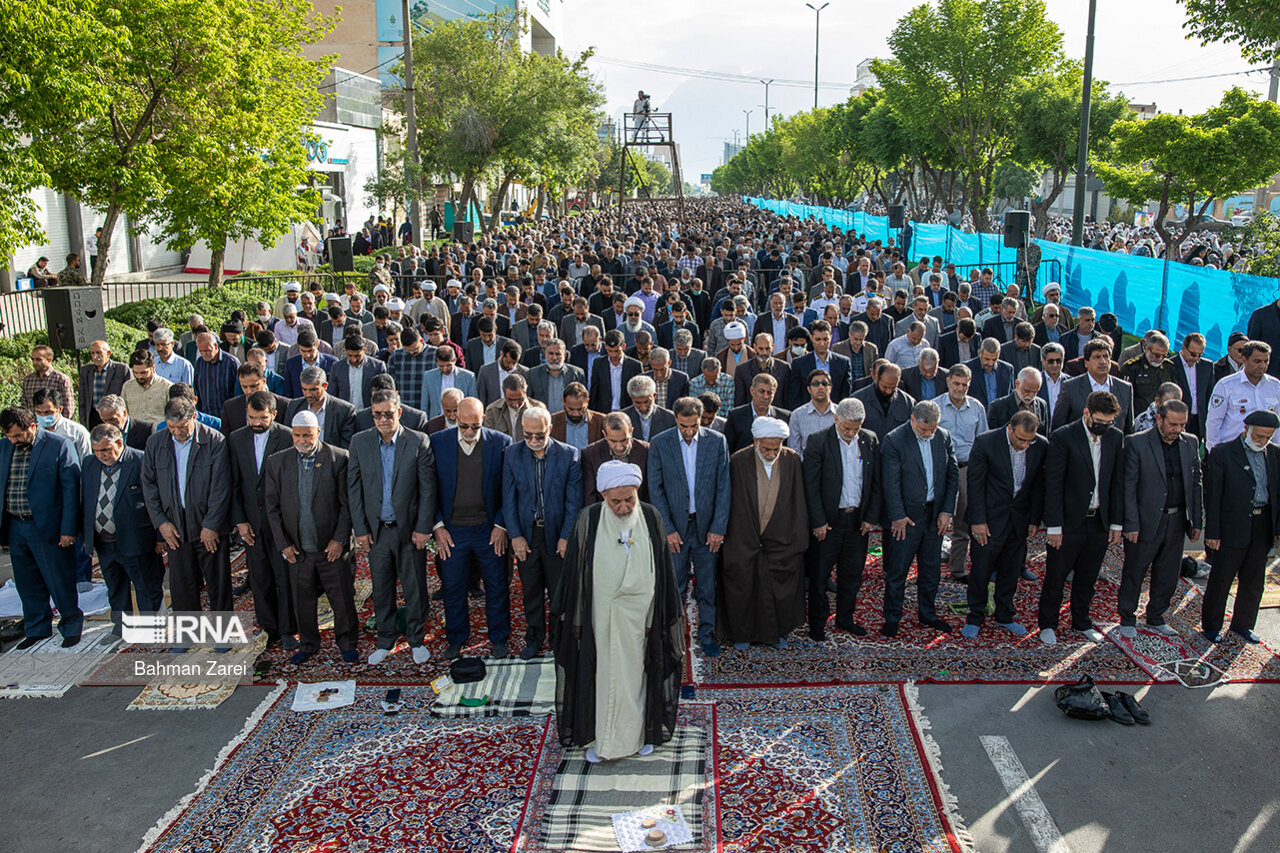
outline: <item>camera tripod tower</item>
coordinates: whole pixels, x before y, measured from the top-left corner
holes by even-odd
[[[671,113],[645,112],[624,114],[621,160],[619,178],[619,209],[628,201],[653,201],[675,199],[682,220],[684,214],[682,184],[677,145],[674,140]],[[672,195],[659,196],[654,193],[645,178],[642,163],[644,159],[643,148],[665,148],[669,151],[672,177]],[[628,193],[621,191],[625,186],[628,170],[633,170],[639,180],[635,199],[628,199]]]

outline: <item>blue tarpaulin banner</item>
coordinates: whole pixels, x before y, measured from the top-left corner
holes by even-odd
[[[1113,312],[1126,332],[1139,335],[1152,328],[1168,329],[1174,349],[1186,334],[1197,331],[1206,336],[1206,354],[1216,359],[1225,353],[1227,337],[1233,330],[1245,331],[1251,311],[1280,297],[1280,280],[1144,257],[1081,248],[1037,239],[1043,261],[1057,260],[1062,268],[1063,303],[1072,309],[1091,304],[1100,313]],[[1003,247],[1003,234],[968,234],[947,225],[912,223],[911,258],[939,255],[958,267],[1015,262],[1016,250]],[[782,215],[817,219],[829,225],[887,242],[889,236],[899,236],[888,228],[887,217],[773,200],[747,198],[748,203]]]

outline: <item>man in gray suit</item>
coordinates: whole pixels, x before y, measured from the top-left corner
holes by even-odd
[[[554,339],[546,346],[544,363],[530,369],[527,378],[529,395],[534,399],[544,402],[552,415],[563,409],[563,391],[570,383],[577,382],[585,385],[586,377],[584,372],[566,361],[567,354],[565,341]]]
[[[1149,566],[1151,570],[1150,595],[1146,613],[1146,626],[1166,636],[1177,637],[1177,631],[1165,622],[1165,615],[1178,584],[1185,537],[1193,542],[1199,539],[1203,524],[1201,470],[1196,439],[1184,432],[1189,415],[1189,406],[1178,400],[1167,400],[1157,409],[1156,426],[1128,437],[1124,445],[1124,558],[1118,604],[1121,635],[1136,638],[1136,614],[1142,582]]]
[[[929,313],[929,298],[925,296],[917,296],[911,304],[912,313],[895,323],[894,336],[899,337],[905,335],[913,321],[919,321],[925,325],[925,338],[930,348],[938,349],[941,329],[938,319]]]
[[[497,359],[479,368],[476,374],[477,395],[485,407],[502,397],[502,381],[506,375],[514,373],[525,377],[527,382],[529,368],[520,363],[522,352],[520,345],[514,341],[508,340],[502,345]]]
[[[197,421],[195,403],[186,397],[171,398],[164,408],[167,428],[149,437],[143,463],[141,484],[148,514],[166,546],[172,607],[174,611],[201,611],[201,586],[206,587],[212,611],[232,611],[233,601],[229,561],[229,534],[232,479],[225,436]]]
[[[537,329],[544,318],[542,306],[535,302],[527,306],[527,313],[525,317],[512,324],[511,331],[511,339],[517,341],[526,351],[537,345]]]
[[[283,422],[291,424],[297,413],[305,409],[309,410],[316,416],[320,425],[322,441],[344,449],[348,447],[355,430],[355,408],[349,403],[327,393],[328,383],[323,370],[315,365],[302,370],[300,382],[303,396],[290,402]]]
[[[1132,432],[1134,416],[1133,405],[1133,390],[1130,382],[1110,376],[1111,360],[1111,344],[1109,340],[1090,340],[1084,347],[1084,358],[1087,372],[1083,375],[1064,380],[1053,413],[1053,429],[1082,418],[1088,395],[1095,391],[1106,391],[1112,393],[1120,404],[1121,412],[1115,423],[1127,435]]]
[[[642,375],[631,378],[627,385],[627,390],[633,404],[622,410],[632,421],[634,434],[642,440],[648,442],[652,441],[653,437],[677,425],[672,411],[655,404],[655,382],[649,375]]]
[[[477,396],[477,381],[475,373],[457,366],[457,355],[452,346],[440,346],[435,353],[436,367],[425,374],[422,392],[423,411],[431,418],[441,415],[441,394],[450,387],[459,389],[466,396]]]
[[[347,483],[348,452],[321,441],[319,423],[314,413],[306,408],[296,414],[291,422],[293,447],[271,455],[266,464],[266,505],[273,538],[290,570],[299,634],[299,647],[290,660],[295,666],[303,663],[319,650],[321,641],[316,600],[322,592],[328,597],[334,614],[334,639],[345,663],[358,663],[358,630],[354,599],[354,578],[347,556],[351,535],[351,521]]]
[[[721,653],[715,638],[716,562],[727,527],[730,498],[728,449],[724,437],[701,426],[702,406],[698,399],[686,397],[676,400],[673,407],[678,429],[658,434],[650,445],[648,463],[650,499],[663,521],[672,555],[677,587],[684,596],[691,572],[695,578],[699,614],[698,637],[705,655],[715,657]]]
[[[369,664],[381,664],[388,656],[398,640],[396,580],[405,594],[406,634],[415,664],[425,663],[431,655],[423,643],[429,607],[425,569],[425,548],[430,540],[436,508],[436,474],[433,454],[427,436],[400,427],[401,403],[396,391],[385,390],[374,393],[372,407],[375,428],[356,434],[351,443],[347,481],[352,523],[357,547],[368,552],[378,630],[377,649],[369,656]]]
[[[589,305],[586,298],[579,296],[573,299],[572,306],[572,313],[562,318],[560,326],[560,337],[569,349],[582,343],[582,331],[588,327],[596,327],[602,337],[605,331],[602,318],[589,313]]]

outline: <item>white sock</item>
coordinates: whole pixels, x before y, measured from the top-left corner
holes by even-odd
[[[645,744],[638,750],[638,754],[642,756],[646,756],[650,754],[654,751],[653,745],[649,744]]]
[[[416,664],[422,664],[428,662],[431,656],[429,650],[424,646],[412,647],[412,655],[413,659]]]
[[[593,747],[587,747],[585,755],[586,761],[591,764],[598,764],[602,760]]]
[[[390,650],[380,648],[371,653],[368,659],[368,663],[372,665],[377,665],[386,660],[390,653]]]

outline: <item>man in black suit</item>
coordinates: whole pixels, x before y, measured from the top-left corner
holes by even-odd
[[[401,428],[401,405],[397,392],[385,390],[374,393],[372,408],[376,429],[358,433],[352,440],[348,463],[348,492],[353,530],[358,547],[368,552],[378,630],[377,648],[369,657],[369,664],[378,665],[390,655],[397,638],[397,580],[405,600],[405,633],[415,664],[425,663],[431,655],[423,644],[429,605],[425,567],[425,549],[430,540],[435,518],[437,481],[432,446],[425,435]]]
[[[686,304],[682,301],[678,301],[671,306],[671,320],[657,327],[657,345],[669,349],[674,347],[674,332],[678,329],[688,329],[696,341],[701,335],[698,325],[688,317]]]
[[[97,340],[89,345],[90,363],[79,367],[78,397],[81,422],[88,430],[102,422],[96,407],[104,396],[121,394],[126,382],[132,377],[129,369],[125,364],[111,359],[111,347],[106,341]]]
[[[1040,371],[1033,367],[1025,367],[1019,373],[1013,390],[1008,394],[994,401],[987,411],[988,428],[994,430],[1006,426],[1017,411],[1028,411],[1035,415],[1039,423],[1038,430],[1042,436],[1049,437],[1049,417],[1047,401],[1039,396],[1042,380]]]
[[[400,424],[407,429],[422,433],[428,433],[430,420],[422,410],[401,404],[401,413]],[[371,405],[355,413],[354,434],[375,427]],[[371,385],[371,393],[381,390],[396,390],[395,381],[391,375],[383,373],[375,377]],[[457,389],[448,389],[441,394],[443,410],[449,410],[444,400],[450,391],[457,391],[457,395],[452,397],[453,417],[456,421],[456,405],[465,395]]]
[[[744,405],[749,400],[751,384],[755,376],[765,372],[772,375],[780,388],[786,389],[790,382],[790,367],[788,363],[774,356],[775,347],[773,337],[768,333],[759,333],[753,340],[755,357],[744,361],[734,369],[734,405]]]
[[[676,399],[688,395],[689,377],[686,372],[673,369],[671,365],[671,353],[665,347],[654,347],[649,354],[648,369],[643,375],[652,379],[655,383],[655,401],[660,407],[669,409]]]
[[[962,633],[967,639],[976,637],[984,620],[989,597],[988,582],[995,580],[995,623],[1016,636],[1026,635],[1026,628],[1016,621],[1014,602],[1019,578],[1026,564],[1027,540],[1040,525],[1044,507],[1044,464],[1048,446],[1047,440],[1038,434],[1039,420],[1030,411],[1017,411],[1008,425],[979,435],[974,441],[966,471],[968,496],[967,519],[970,527],[972,564],[967,589],[968,614]]]
[[[119,395],[106,395],[99,401],[97,409],[102,422],[112,424],[124,435],[126,446],[139,450],[145,450],[147,441],[154,431],[155,425],[148,421],[143,421],[130,417],[124,399]]]
[[[941,365],[945,370],[956,364],[966,363],[976,356],[980,340],[977,336],[976,326],[972,318],[965,317],[958,320],[954,328],[942,334],[939,338],[939,359]]]
[[[1206,343],[1203,335],[1194,331],[1185,336],[1180,352],[1172,358],[1175,370],[1175,380],[1182,390],[1182,399],[1191,407],[1187,430],[1197,437],[1203,437],[1203,417],[1207,411],[1213,384],[1213,365],[1203,358]]]
[[[172,397],[165,406],[167,429],[153,434],[147,441],[141,483],[150,519],[165,542],[172,607],[173,611],[201,611],[201,586],[207,591],[211,611],[229,611],[234,609],[229,559],[231,479],[228,449],[224,435],[197,421],[195,402],[188,397]]]
[[[1034,329],[1029,323],[1021,322],[1015,326],[1013,341],[1001,345],[1000,360],[1007,362],[1013,366],[1015,373],[1029,366],[1041,370],[1041,347],[1034,343]]]
[[[1101,333],[1095,328],[1096,322],[1096,312],[1091,306],[1081,306],[1077,313],[1077,321],[1075,329],[1063,336],[1059,342],[1064,348],[1067,361],[1083,356],[1084,347],[1089,341],[1097,338]]]
[[[896,636],[902,613],[907,575],[912,562],[917,564],[917,607],[920,624],[948,634],[953,628],[936,613],[935,600],[940,581],[942,539],[954,513],[958,492],[958,466],[950,436],[938,427],[940,408],[933,400],[915,403],[908,421],[889,432],[881,442],[883,507],[881,520],[885,549],[885,596],[881,634],[890,637]],[[925,453],[932,464],[924,465]]]
[[[803,467],[806,499],[812,535],[816,541],[808,567],[808,608],[810,637],[819,643],[824,640],[829,611],[827,585],[832,566],[836,567],[836,595],[835,626],[856,636],[866,636],[867,630],[854,619],[866,559],[868,536],[879,519],[881,502],[879,440],[872,432],[861,428],[866,409],[857,398],[840,401],[835,410],[835,424],[812,435],[805,444]]]
[[[494,317],[481,317],[473,322],[478,333],[465,345],[466,368],[477,374],[484,365],[496,361],[505,344],[513,340],[500,334],[496,330]]]
[[[570,349],[568,359],[569,363],[580,369],[588,380],[591,375],[594,362],[605,355],[602,340],[603,334],[600,329],[590,326],[583,330],[583,343],[575,345]]]
[[[1123,434],[1116,426],[1120,411],[1118,401],[1108,392],[1094,392],[1089,396],[1083,417],[1052,432],[1045,463],[1045,501],[1044,522],[1047,528],[1046,570],[1040,595],[1037,620],[1040,640],[1047,645],[1055,644],[1066,578],[1071,575],[1071,627],[1091,642],[1102,643],[1103,635],[1095,629],[1090,613],[1097,577],[1109,546],[1121,542],[1124,492],[1123,471]]]
[[[813,346],[813,351],[793,360],[790,365],[790,381],[787,387],[786,404],[788,409],[795,410],[809,401],[808,382],[809,374],[816,369],[824,369],[829,373],[832,385],[830,399],[837,402],[852,394],[851,382],[852,364],[850,358],[831,351],[831,327],[825,320],[814,321],[810,331],[810,339]]]
[[[632,403],[627,391],[627,384],[631,378],[643,372],[643,365],[637,360],[624,355],[625,339],[621,331],[612,328],[604,337],[605,358],[595,360],[589,386],[590,409],[603,413],[621,410]]]
[[[90,437],[93,453],[84,459],[81,479],[83,518],[82,534],[87,553],[96,552],[108,594],[115,631],[119,633],[122,613],[133,613],[133,589],[142,612],[154,614],[162,611],[164,567],[160,557],[162,543],[145,508],[141,490],[142,452],[125,446],[123,434],[114,425],[103,423],[94,428]]]
[[[289,402],[284,419],[285,423],[292,424],[295,415],[304,409],[310,410],[319,419],[323,441],[346,450],[355,431],[355,409],[350,403],[336,398],[327,393],[328,382],[319,367],[308,367],[302,372],[301,381],[303,396]]]
[[[985,321],[982,328],[982,339],[994,338],[1001,344],[1010,343],[1014,340],[1016,327],[1019,321],[1017,316],[1019,304],[1018,300],[1006,296],[1001,299],[998,313]]]
[[[276,397],[264,389],[252,392],[247,397],[247,426],[235,430],[228,438],[232,482],[231,519],[245,545],[249,585],[253,593],[256,620],[267,635],[269,646],[281,641],[287,650],[297,649],[292,590],[283,557],[272,536],[266,510],[264,469],[267,461],[272,455],[290,447],[292,443],[289,430],[275,421],[278,411]]]
[[[878,364],[873,383],[855,392],[851,395],[863,402],[866,416],[862,428],[871,430],[883,441],[890,431],[908,422],[913,407],[917,401],[900,388],[901,369],[895,364],[883,361]]]
[[[1266,342],[1271,346],[1273,352],[1280,351],[1280,299],[1259,307],[1253,311],[1248,322],[1246,332],[1249,339]],[[1269,364],[1267,372],[1274,377],[1280,378],[1280,359],[1272,359],[1276,363]]]
[[[1132,430],[1135,414],[1133,406],[1133,389],[1129,383],[1111,375],[1111,343],[1105,337],[1090,341],[1084,346],[1086,374],[1063,381],[1053,418],[1053,427],[1057,428],[1082,416],[1088,395],[1094,391],[1103,390],[1113,394],[1121,407],[1121,414],[1118,423],[1127,436]]]
[[[757,417],[771,417],[789,423],[791,411],[773,406],[778,386],[777,380],[770,373],[759,373],[753,378],[750,389],[750,401],[731,410],[726,418],[724,429],[724,434],[730,455],[743,448],[752,444],[753,440],[751,430],[752,424]]]
[[[1213,384],[1216,385],[1221,379],[1239,372],[1243,369],[1245,358],[1243,354],[1243,348],[1250,338],[1240,332],[1236,331],[1231,333],[1228,338],[1228,348],[1227,353],[1213,363]]]
[[[1203,525],[1201,473],[1197,441],[1184,433],[1189,408],[1182,401],[1170,400],[1158,407],[1155,427],[1130,436],[1124,444],[1125,509],[1124,514],[1124,559],[1118,602],[1120,633],[1128,638],[1136,637],[1136,615],[1141,587],[1148,566],[1151,570],[1150,594],[1146,615],[1146,626],[1166,636],[1177,637],[1177,632],[1163,620],[1177,586],[1185,538],[1198,541]]]
[[[978,357],[966,362],[972,376],[969,394],[976,399],[986,408],[1012,390],[1014,371],[1011,365],[999,359],[1000,345],[994,338],[983,338],[978,350]]]
[[[357,410],[370,405],[372,390],[371,385],[375,377],[386,372],[385,363],[367,354],[365,340],[362,336],[351,335],[347,337],[344,343],[345,351],[345,361],[334,364],[330,370],[328,378],[329,384],[328,393],[340,400],[348,402]]]
[[[658,406],[655,401],[655,383],[650,376],[642,374],[631,379],[628,383],[628,395],[633,403],[621,411],[631,419],[635,436],[647,442],[660,433],[676,426],[674,414],[669,408]]]
[[[359,662],[357,617],[354,605],[354,578],[347,556],[352,531],[347,484],[348,454],[344,449],[321,442],[318,418],[308,409],[300,410],[290,422],[293,447],[278,452],[269,458],[265,466],[267,512],[275,545],[280,547],[292,582],[300,645],[291,658],[293,665],[301,665],[320,649],[321,641],[316,600],[322,592],[327,596],[334,614],[334,639],[345,663]]]
[[[596,486],[596,474],[602,464],[612,459],[638,465],[642,471],[647,471],[649,443],[634,437],[632,421],[620,411],[604,415],[603,437],[589,445],[581,451],[581,463],[583,471],[583,507],[603,500]],[[648,478],[640,486],[639,497],[640,501],[648,501]]]
[[[887,348],[889,341],[893,339],[894,324],[892,318],[884,313],[882,300],[878,297],[873,297],[868,302],[864,312],[853,317],[851,322],[862,322],[867,326],[866,341],[875,345],[878,353],[884,353]]]
[[[1263,409],[1252,412],[1244,419],[1245,433],[1238,438],[1216,445],[1209,453],[1205,474],[1206,546],[1210,551],[1212,567],[1205,593],[1201,625],[1204,636],[1212,643],[1220,643],[1227,599],[1233,580],[1240,579],[1229,629],[1251,643],[1261,642],[1254,629],[1265,584],[1266,557],[1276,541],[1276,531],[1280,530],[1280,449],[1269,443],[1280,423],[1276,413]]]
[[[901,375],[900,385],[913,400],[932,399],[946,393],[947,388],[945,372],[939,369],[939,356],[937,351],[930,347],[926,347],[920,351],[918,364],[904,370]]]
[[[247,397],[258,390],[269,392],[261,366],[251,361],[246,361],[237,368],[237,378],[242,394],[228,399],[223,406],[221,417],[221,431],[228,437],[235,431],[244,427],[247,423]],[[290,403],[289,398],[274,394],[275,406],[272,413],[282,413]]]

